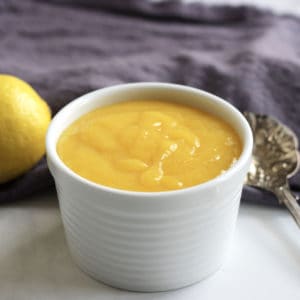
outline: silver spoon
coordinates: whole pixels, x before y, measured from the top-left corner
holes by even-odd
[[[296,196],[292,194],[288,182],[288,178],[292,177],[299,169],[300,165],[300,158],[298,150],[298,140],[293,131],[275,119],[265,115],[256,114],[249,112],[245,112],[244,114],[250,125],[253,132],[254,140],[253,159],[246,180],[246,184],[258,188],[268,190],[276,195],[280,204],[284,204],[291,214],[300,228],[300,206],[298,205]]]

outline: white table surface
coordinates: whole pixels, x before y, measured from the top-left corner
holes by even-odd
[[[191,299],[212,300],[216,299],[245,300],[283,300],[300,300],[300,231],[296,226],[293,220],[285,210],[246,204],[241,205],[235,237],[229,257],[222,269],[210,278],[195,285],[175,291],[162,293],[134,293],[118,290],[97,282],[87,276],[76,267],[71,258],[67,248],[57,202],[56,194],[49,194],[13,204],[0,205],[0,300],[48,300],[57,299],[72,300],[83,299],[87,300],[96,299],[114,300],[139,299],[145,300],[156,299],[172,300]],[[240,3],[255,3],[260,6],[272,8],[278,12],[300,13],[300,0],[201,0],[217,4],[226,2],[234,5]]]
[[[86,299],[124,300],[129,299],[162,299],[167,300],[192,299],[211,300],[216,299],[271,300],[300,300],[300,231],[293,220],[285,210],[244,204],[241,205],[235,237],[230,254],[222,269],[210,278],[195,285],[175,291],[162,293],[134,293],[118,290],[97,282],[81,272],[73,262],[67,248],[57,202],[56,195],[51,194],[19,203],[0,206],[0,299],[10,300],[61,299],[67,300]]]

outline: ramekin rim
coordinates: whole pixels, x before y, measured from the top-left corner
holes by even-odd
[[[247,121],[240,111],[234,106],[220,97],[201,89],[179,84],[159,82],[138,82],[136,83],[125,83],[113,85],[106,87],[100,88],[80,96],[76,98],[62,108],[53,118],[47,132],[46,139],[46,146],[47,160],[51,160],[57,168],[82,184],[84,184],[94,189],[121,195],[129,195],[133,197],[144,197],[148,198],[177,195],[198,190],[207,189],[223,182],[240,170],[248,161],[252,154],[253,140],[252,131]],[[181,189],[174,190],[149,192],[125,190],[106,186],[89,180],[79,175],[63,163],[56,150],[57,140],[54,144],[52,140],[53,130],[54,125],[68,110],[74,106],[80,105],[86,99],[110,90],[121,88],[131,88],[140,87],[157,87],[174,88],[196,93],[200,95],[222,104],[231,110],[240,120],[246,134],[245,142],[243,144],[243,150],[237,161],[227,170],[223,173],[205,182],[192,186]]]

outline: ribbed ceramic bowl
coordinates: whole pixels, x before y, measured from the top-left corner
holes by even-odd
[[[81,269],[93,277],[109,285],[124,289],[138,291],[161,291],[183,287],[197,282],[214,273],[222,265],[232,238],[236,221],[244,178],[249,167],[252,148],[252,134],[247,122],[239,111],[229,104],[216,96],[200,90],[184,86],[158,83],[137,83],[113,86],[95,91],[85,95],[72,102],[60,111],[52,121],[47,136],[47,156],[49,168],[55,180],[66,237],[72,256]],[[210,112],[226,120],[236,129],[243,142],[243,152],[235,165],[223,174],[206,183],[180,190],[163,192],[136,192],[120,190],[93,183],[81,177],[68,168],[60,159],[56,151],[56,144],[63,130],[81,116],[98,107],[122,101],[139,99],[168,100],[185,103]]]

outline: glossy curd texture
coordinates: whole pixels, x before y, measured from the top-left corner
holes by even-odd
[[[203,183],[219,175],[226,170],[239,158],[242,150],[242,144],[235,130],[221,119],[196,108],[170,102],[140,100],[123,102],[99,108],[81,117],[67,128],[62,134],[57,144],[57,152],[64,163],[77,174],[89,180],[107,186],[125,190],[153,192],[180,189]]]

